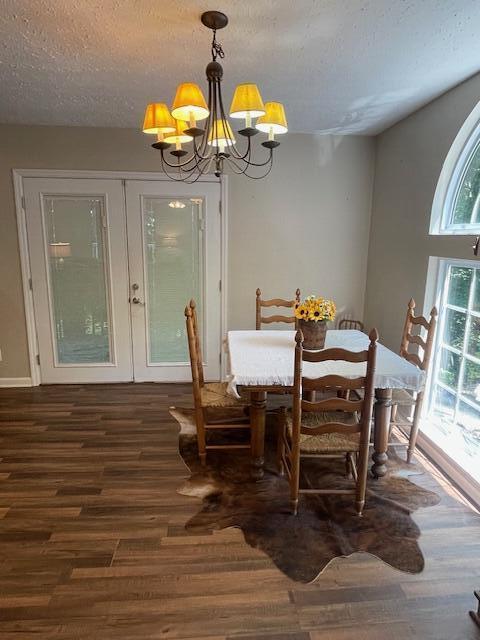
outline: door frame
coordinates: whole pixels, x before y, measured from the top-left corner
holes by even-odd
[[[150,172],[75,170],[35,169],[21,169],[13,168],[12,172],[18,236],[27,339],[30,369],[30,386],[39,386],[41,382],[41,374],[38,359],[38,346],[36,328],[36,322],[31,284],[31,272],[27,230],[24,191],[24,178],[108,179],[121,180],[124,186],[126,180],[158,181],[172,182],[164,173]],[[221,243],[220,252],[221,262],[220,341],[221,345],[220,364],[221,379],[225,379],[226,371],[226,359],[223,347],[223,339],[227,330],[228,275],[227,271],[228,263],[228,176],[220,176],[220,239]],[[217,179],[210,176],[200,176],[199,181],[218,183]]]

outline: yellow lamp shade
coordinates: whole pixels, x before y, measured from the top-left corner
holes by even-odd
[[[185,129],[189,129],[189,123],[181,120],[175,120],[176,126],[175,131],[165,136],[164,142],[172,144],[179,143],[185,143],[189,142],[194,138],[184,133]]]
[[[283,104],[276,102],[266,102],[265,107],[266,113],[257,120],[256,127],[259,130],[266,133],[283,134],[288,131],[288,127]]]
[[[211,146],[220,147],[231,146],[235,143],[235,139],[231,128],[228,122],[219,119],[215,121],[215,122],[210,129],[208,137],[208,144]]]
[[[205,99],[199,86],[193,83],[182,83],[177,88],[175,98],[172,107],[172,116],[176,119],[189,121],[193,118],[199,121],[208,117],[209,111]]]
[[[230,109],[230,116],[233,118],[245,118],[248,116],[255,118],[265,114],[265,109],[263,101],[258,88],[256,84],[247,84],[238,85],[235,90]]]
[[[174,132],[176,127],[174,118],[172,117],[166,104],[162,103],[151,103],[146,108],[143,126],[143,132],[149,134],[167,133]]]

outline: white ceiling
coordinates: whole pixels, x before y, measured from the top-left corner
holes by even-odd
[[[291,131],[375,134],[480,70],[480,1],[471,0],[183,0],[3,0],[0,21],[0,122],[65,125],[139,127],[145,104],[150,101],[171,101],[177,82],[194,80],[205,86],[204,69],[210,58],[210,33],[198,20],[203,10],[216,9],[226,12],[231,24],[217,35],[226,52],[224,92],[227,109],[234,84],[247,81],[258,82],[264,99],[276,99],[285,103]]]

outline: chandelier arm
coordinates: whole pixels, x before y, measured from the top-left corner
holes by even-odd
[[[246,168],[242,170],[238,165],[237,163],[232,160],[232,158],[225,158],[226,162],[228,166],[232,171],[235,175],[244,175],[246,170]]]
[[[256,178],[246,173],[250,167],[262,167],[269,166],[268,172],[264,175],[268,175],[272,167],[273,163],[273,154],[271,149],[270,151],[270,155],[268,160],[264,163],[257,163],[249,162],[245,161],[245,165],[244,169],[241,169],[240,165],[231,158],[227,158],[227,160],[231,166],[235,166],[239,171],[237,172],[245,175],[248,177]]]
[[[184,181],[184,178],[178,178],[174,176],[167,171],[166,166],[172,169],[176,169],[181,176],[183,166],[179,164],[174,165],[170,163],[166,160],[162,153],[162,168],[170,179],[177,181]],[[195,166],[191,166],[185,171],[188,173],[193,173]],[[190,158],[189,162],[190,164],[191,160]]]
[[[243,160],[249,155],[251,147],[251,141],[250,136],[247,140],[247,149],[243,155],[237,148],[236,143],[231,143],[233,144],[228,147],[234,157],[239,160]],[[218,98],[222,120],[228,124],[227,116],[226,116],[223,104],[222,94],[221,92],[221,88],[219,85],[219,94]],[[226,126],[224,125],[225,130],[228,130]]]
[[[202,137],[201,143],[197,148],[196,140],[194,137],[194,148],[197,155],[202,158],[209,158],[211,154],[208,149],[208,137],[211,126],[212,114],[211,104],[212,98],[212,84],[210,80],[208,82],[208,99],[207,106],[208,104],[209,114],[206,123],[205,131]]]
[[[262,167],[266,166],[273,161],[273,151],[271,148],[269,151],[269,156],[265,162],[259,163],[252,162],[249,158],[248,162],[248,166],[258,167]]]
[[[203,155],[202,150],[202,146],[197,147],[195,138],[193,141],[193,147],[194,157],[198,159],[199,161],[204,160],[208,160],[211,156],[211,154]]]
[[[188,171],[187,165],[190,165],[193,161],[192,170],[197,164],[197,160],[194,155],[189,158],[183,162],[171,163],[166,159],[164,154],[164,150],[162,148],[161,152],[162,162],[167,166],[174,169],[184,169]]]
[[[165,167],[163,159],[162,160],[162,169],[170,180],[177,182],[182,182],[190,184],[197,181],[205,172],[199,168],[198,175],[194,180],[188,180],[194,173],[194,167],[186,172],[183,172],[187,174],[182,177],[182,168],[178,166],[180,178],[169,173]],[[171,167],[173,165],[167,165]]]
[[[268,168],[265,173],[259,176],[254,176],[247,173],[246,170],[242,173],[248,178],[257,180],[265,178],[271,172],[273,165],[273,154],[272,154],[269,161]],[[246,169],[250,168],[247,165]]]

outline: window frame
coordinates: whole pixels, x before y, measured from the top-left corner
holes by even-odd
[[[466,360],[480,365],[480,358],[468,353],[468,344],[472,317],[480,318],[480,312],[472,310],[472,301],[474,294],[474,286],[469,293],[469,299],[466,307],[459,307],[448,302],[449,283],[448,272],[451,267],[460,267],[480,270],[480,264],[476,260],[449,258],[439,258],[435,287],[435,298],[439,314],[439,320],[434,343],[434,356],[426,390],[427,398],[425,416],[432,421],[431,414],[436,386],[438,386],[453,396],[455,400],[454,417],[454,423],[460,403],[466,404],[478,411],[478,406],[462,393],[463,376]],[[448,310],[458,311],[465,314],[466,318],[465,333],[462,348],[458,348],[443,342],[444,327]],[[461,357],[459,376],[459,382],[456,389],[437,379],[440,365],[442,352],[444,349]]]
[[[478,103],[466,120],[456,137],[444,161],[433,200],[429,233],[431,235],[465,235],[470,236],[480,234],[480,220],[476,223],[470,223],[454,224],[452,219],[457,199],[465,176],[474,155],[480,148],[480,103]],[[480,194],[477,200],[480,209]]]

